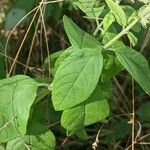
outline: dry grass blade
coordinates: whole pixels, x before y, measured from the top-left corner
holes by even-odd
[[[26,64],[28,67],[29,63],[30,60],[31,56],[31,55],[33,48],[35,40],[35,39],[37,32],[40,22],[41,22],[41,31],[42,33],[43,25],[43,20],[42,22],[43,18],[42,15],[43,17],[43,13],[40,12],[44,12],[42,11],[45,9],[45,5],[44,4],[43,6],[44,0],[42,0],[40,3],[38,11],[41,13],[40,14],[35,28],[34,34],[32,39],[30,48],[27,60]],[[27,67],[25,70],[25,75],[27,72]],[[42,50],[41,51],[42,58],[44,57],[42,57],[43,55],[42,55]],[[42,41],[42,37],[40,40]],[[47,45],[48,45],[47,41],[46,44]],[[49,52],[49,47],[48,50]],[[42,61],[43,59],[40,60]],[[42,47],[40,48],[42,49]],[[47,40],[47,37],[46,38]]]
[[[46,45],[47,53],[48,57],[50,54],[49,49],[48,40],[46,28],[44,20],[43,11],[41,7],[40,8],[40,12],[42,20],[42,22],[44,33]],[[49,62],[49,79],[50,77],[50,60]]]
[[[38,6],[36,7],[26,14],[15,26],[10,32],[10,33],[6,41],[5,47],[4,50],[6,57],[7,55],[7,51],[8,43],[10,39],[11,36],[19,24],[26,18],[31,14],[38,9]],[[5,58],[6,68],[6,76],[8,73],[8,69],[7,58]]]
[[[15,62],[22,66],[30,70],[32,70],[33,67],[29,66],[26,65],[19,61],[17,61]],[[1,52],[0,51],[0,55],[1,55],[8,59],[12,61],[14,61],[14,58],[10,57],[6,55]]]
[[[14,60],[7,75],[7,77],[9,77],[17,60],[23,45],[29,32],[32,25],[37,15],[38,11],[39,10],[37,10],[33,17],[33,18],[30,23],[25,35],[21,43],[16,55]]]
[[[37,33],[38,27],[40,23],[40,18],[39,16],[38,21],[36,25],[35,29],[31,43],[29,52],[26,64],[27,67],[29,64],[29,60],[30,62],[31,55],[33,48],[35,40],[36,35]],[[26,74],[27,72],[27,68],[26,68],[24,73]]]

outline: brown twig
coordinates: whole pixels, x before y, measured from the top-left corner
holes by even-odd
[[[132,150],[134,150],[135,140],[135,104],[134,91],[134,81],[132,77]]]

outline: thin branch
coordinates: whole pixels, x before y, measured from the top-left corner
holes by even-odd
[[[30,70],[31,70],[35,67],[28,66],[19,61],[17,61],[15,62],[22,66]],[[14,58],[10,57],[6,55],[1,52],[0,51],[0,55],[1,55],[12,61],[14,61]]]
[[[135,138],[135,142],[136,141],[140,138],[142,127],[140,122],[138,121],[137,121],[139,128],[137,134]]]
[[[147,134],[138,139],[137,141],[140,141],[149,136],[150,136],[150,133]]]
[[[48,56],[50,55],[49,50],[49,48],[48,41],[46,28],[44,20],[43,12],[40,6],[40,10],[42,21],[44,32],[45,39],[46,43],[46,47]],[[49,79],[50,77],[50,60],[49,62]]]
[[[54,0],[54,1],[42,2],[41,3],[45,5],[46,4],[50,4],[55,3],[64,2],[66,0]]]
[[[26,64],[28,67],[29,64],[29,60],[30,62],[31,55],[33,48],[35,40],[35,39],[39,25],[40,21],[40,17],[39,15],[38,21],[36,25],[35,29],[31,43],[31,44],[28,56]],[[27,72],[27,68],[26,68],[24,73],[26,74]]]

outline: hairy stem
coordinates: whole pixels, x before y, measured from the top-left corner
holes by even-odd
[[[108,49],[111,45],[119,39],[124,35],[128,33],[131,28],[139,21],[137,17],[134,21],[133,21],[125,28],[117,35],[111,40],[109,42],[103,46],[104,49]]]

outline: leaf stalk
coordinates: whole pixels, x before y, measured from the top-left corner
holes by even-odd
[[[137,23],[139,22],[139,19],[137,18],[135,19],[125,28],[111,40],[103,46],[103,49],[107,49],[115,42],[119,39],[124,35],[128,33],[131,28]]]

